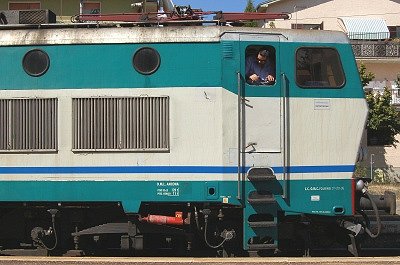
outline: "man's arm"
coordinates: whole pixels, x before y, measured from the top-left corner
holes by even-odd
[[[254,66],[255,62],[253,58],[252,57],[248,57],[246,61],[246,76],[245,74],[246,81],[250,81],[252,83],[258,82],[260,79],[260,78],[255,72]]]
[[[266,77],[266,80],[272,82],[274,82],[276,77],[275,68],[275,66],[271,64],[270,64],[266,67],[268,67],[268,73]]]
[[[246,80],[248,80],[250,76],[251,75],[252,75],[254,71],[253,72],[252,62],[250,57],[249,57],[247,58],[246,59],[245,72],[245,76]]]

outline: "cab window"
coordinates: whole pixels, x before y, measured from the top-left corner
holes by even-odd
[[[305,88],[339,88],[343,86],[345,82],[345,79],[343,70],[339,55],[336,49],[330,48],[303,47],[298,49],[296,53],[296,82],[298,86]]]
[[[246,82],[251,85],[272,85],[275,83],[276,75],[276,69],[275,50],[272,46],[266,45],[251,45],[246,48],[246,61],[245,72]]]

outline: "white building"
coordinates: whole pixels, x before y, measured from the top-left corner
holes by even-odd
[[[375,78],[365,89],[383,90],[385,86],[392,89],[392,101],[400,110],[400,90],[396,85],[394,81],[400,73],[400,0],[394,0],[279,0],[268,0],[258,5],[257,11],[275,13],[284,12],[291,13],[291,20],[273,21],[274,26],[278,28],[284,28],[314,30],[337,30],[346,32],[351,40],[358,65],[364,62],[368,71],[375,73]],[[380,168],[392,178],[400,182],[400,148],[396,148],[384,146],[368,146],[365,162],[369,168],[372,154],[373,168]],[[271,27],[270,23],[266,22],[264,27]],[[366,138],[363,143],[367,145]]]

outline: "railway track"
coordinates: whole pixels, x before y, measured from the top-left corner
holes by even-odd
[[[224,265],[228,264],[253,265],[261,265],[266,264],[270,265],[303,264],[319,264],[328,265],[332,264],[357,265],[361,265],[400,264],[400,248],[394,246],[392,247],[378,248],[375,246],[362,248],[360,252],[361,257],[354,257],[344,248],[320,249],[314,249],[311,254],[311,257],[289,257],[285,256],[263,257],[169,257],[114,257],[110,256],[98,257],[71,257],[65,256],[61,257],[39,256],[0,256],[0,265],[67,265],[137,265],[159,265],[163,264],[170,265],[197,264],[195,265]]]
[[[377,257],[355,258],[342,258],[338,259],[337,257],[321,258],[223,258],[219,259],[211,258],[77,258],[59,257],[55,258],[51,257],[0,257],[0,264],[5,265],[37,265],[99,265],[156,265],[160,264],[175,265],[189,264],[204,265],[210,265],[219,264],[223,265],[228,264],[238,264],[242,265],[253,264],[261,265],[265,264],[272,265],[301,264],[303,265],[310,264],[321,264],[326,265],[335,264],[356,265],[360,264],[367,265],[372,264],[376,265],[385,264],[400,264],[400,257]]]

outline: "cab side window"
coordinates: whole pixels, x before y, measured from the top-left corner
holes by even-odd
[[[246,48],[246,61],[245,72],[246,82],[251,85],[272,85],[275,83],[276,75],[276,61],[275,50],[272,46],[264,45],[251,45]]]
[[[298,49],[296,53],[296,82],[298,86],[305,88],[339,88],[343,86],[345,82],[345,77],[339,55],[336,49],[331,48],[311,47],[304,47]]]

